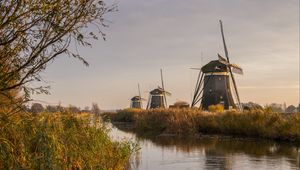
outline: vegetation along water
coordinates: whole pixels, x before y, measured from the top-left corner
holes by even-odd
[[[233,111],[218,111],[210,112],[192,108],[188,108],[184,109],[152,109],[148,110],[136,109],[129,109],[121,110],[116,113],[107,113],[103,115],[105,119],[109,119],[113,122],[129,122],[133,124],[137,133],[150,133],[158,135],[165,134],[174,134],[180,136],[206,134],[221,134],[243,136],[281,140],[295,141],[300,142],[300,114],[285,114],[274,112],[268,109],[262,110],[254,110],[241,112],[232,110]]]
[[[6,116],[8,115],[0,112],[0,169],[101,169],[105,170],[114,169],[124,169],[127,165],[129,159],[135,147],[131,142],[127,141],[113,142],[108,135],[108,129],[104,127],[99,118],[94,118],[87,114],[75,115],[69,112],[63,113],[44,113],[34,116],[27,113],[21,113],[11,116]]]

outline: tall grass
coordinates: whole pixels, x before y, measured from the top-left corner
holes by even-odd
[[[76,116],[70,113],[45,113],[34,116],[28,115],[25,113],[20,113],[13,116],[8,116],[0,111],[0,169],[101,169],[106,170],[125,169],[133,149],[130,142],[113,142],[108,135],[107,130],[102,124],[99,119],[93,119],[88,115]]]
[[[300,141],[300,114],[293,114],[287,115],[266,110],[256,110],[241,112],[236,111],[214,112],[208,112],[197,109],[162,109],[138,110],[126,109],[111,116],[113,121],[124,121],[117,119],[123,115],[131,117],[136,129],[143,132],[154,131],[158,134],[161,133],[171,133],[179,135],[187,135],[201,133],[216,133],[234,135],[256,137],[276,139]]]

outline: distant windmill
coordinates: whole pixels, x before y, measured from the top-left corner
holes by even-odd
[[[135,97],[131,98],[131,101],[130,108],[141,108],[139,109],[143,108],[142,101],[142,100],[146,100],[141,97],[140,88],[140,87],[138,83],[138,91],[139,95],[137,96],[133,96]]]
[[[147,109],[156,108],[167,108],[168,105],[167,104],[166,95],[170,96],[172,94],[168,92],[167,92],[164,87],[163,75],[162,74],[162,68],[161,71],[161,78],[162,88],[158,86],[159,87],[155,89],[151,91],[150,90],[149,101],[148,99]]]
[[[224,36],[222,22],[220,19],[220,24],[222,37],[225,53],[226,59],[219,54],[218,55],[218,60],[214,60],[205,65],[200,69],[192,102],[191,106],[194,107],[197,103],[201,102],[200,107],[206,110],[208,110],[209,105],[223,104],[225,109],[229,109],[233,108],[242,109],[240,104],[240,100],[236,84],[233,73],[243,74],[243,70],[238,65],[230,63],[227,49]],[[234,87],[233,91],[234,91],[238,102],[238,106],[234,103],[233,96],[231,90],[231,81]]]

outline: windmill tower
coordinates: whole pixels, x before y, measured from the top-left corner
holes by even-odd
[[[141,97],[140,88],[139,83],[138,85],[138,89],[139,95],[137,96],[133,96],[135,97],[131,98],[131,101],[130,108],[139,108],[139,109],[143,108],[142,104],[142,100],[146,100]]]
[[[238,65],[230,63],[227,49],[224,36],[222,22],[220,19],[220,24],[222,37],[225,53],[226,59],[219,54],[218,55],[218,60],[214,60],[205,65],[200,69],[197,81],[192,103],[192,107],[196,105],[196,104],[200,102],[200,107],[207,111],[210,105],[222,104],[224,107],[224,109],[232,109],[230,108],[242,109],[240,103],[239,95],[238,93],[236,84],[233,73],[243,74],[243,70]],[[238,106],[234,102],[233,94],[237,97]],[[232,91],[231,84],[233,84],[233,89]]]
[[[166,95],[170,96],[172,94],[168,92],[167,92],[164,87],[163,77],[162,72],[162,68],[161,71],[161,77],[162,87],[159,87],[151,91],[150,92],[149,98],[147,106],[147,109],[158,108],[167,108],[168,105],[167,104]]]

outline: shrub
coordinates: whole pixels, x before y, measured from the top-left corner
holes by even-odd
[[[212,112],[224,112],[224,106],[220,104],[216,104],[218,105],[210,105],[208,108],[209,111]]]
[[[130,108],[128,109],[120,110],[116,113],[108,113],[104,114],[104,117],[108,118],[112,121],[123,122],[134,122],[137,118],[138,115],[143,111],[142,109]]]

